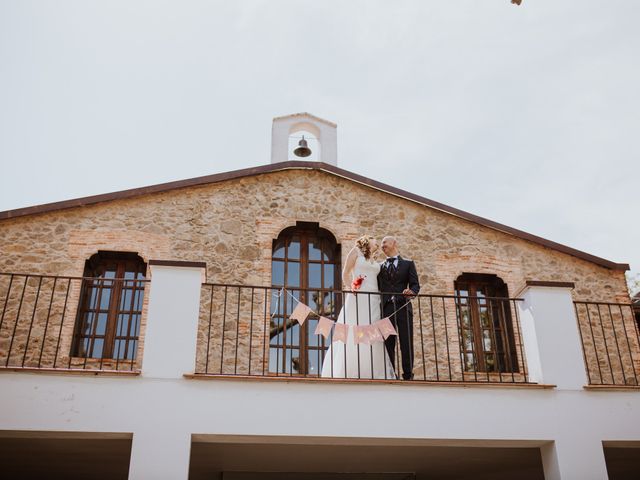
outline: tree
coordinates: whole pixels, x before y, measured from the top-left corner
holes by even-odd
[[[640,273],[633,274],[630,272],[626,272],[627,283],[630,294],[632,297],[636,294],[640,292]]]

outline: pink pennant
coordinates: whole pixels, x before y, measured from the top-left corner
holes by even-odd
[[[374,323],[377,328],[385,340],[392,335],[398,335],[393,325],[388,317],[386,317]]]
[[[335,323],[334,321],[326,317],[320,316],[319,319],[318,324],[315,330],[314,335],[322,335],[327,340]]]
[[[349,328],[347,324],[336,323],[334,327],[333,342],[337,342],[339,341],[346,344],[347,343],[348,333]]]
[[[299,302],[295,308],[290,316],[290,319],[297,320],[300,325],[303,325],[306,320],[308,316],[312,311],[308,306],[301,302]]]
[[[369,340],[369,325],[357,325],[353,327],[354,329],[354,344],[368,344]]]
[[[376,325],[374,324],[369,327],[368,332],[368,343],[370,344],[382,342],[384,341],[384,339],[381,333]]]

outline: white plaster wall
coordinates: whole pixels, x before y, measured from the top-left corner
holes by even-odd
[[[446,439],[546,440],[587,437],[605,440],[640,440],[640,393],[630,392],[448,387],[418,385],[332,384],[229,380],[202,380],[131,377],[95,377],[18,373],[5,373],[0,376],[0,430],[42,430],[128,432],[163,429],[195,433],[255,435],[317,436]],[[287,403],[286,411],[268,407]],[[328,403],[335,407],[327,410]]]

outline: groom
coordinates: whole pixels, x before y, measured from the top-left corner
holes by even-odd
[[[388,317],[398,332],[402,361],[402,379],[407,380],[413,379],[413,361],[414,357],[413,340],[413,315],[411,298],[419,293],[420,287],[414,261],[404,259],[399,255],[397,241],[393,236],[386,236],[382,241],[381,248],[387,258],[383,264],[377,278],[379,289],[382,293],[382,305],[383,317]],[[395,356],[396,340],[394,336],[389,336],[385,341],[385,345],[393,366],[395,367]]]

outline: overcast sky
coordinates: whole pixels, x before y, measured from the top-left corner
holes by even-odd
[[[506,0],[326,1],[54,1],[0,0],[0,211],[270,163],[271,118],[304,110],[338,123],[339,167],[614,261],[630,263],[634,273],[640,270],[638,205],[640,146],[640,0],[524,0],[520,8]]]

